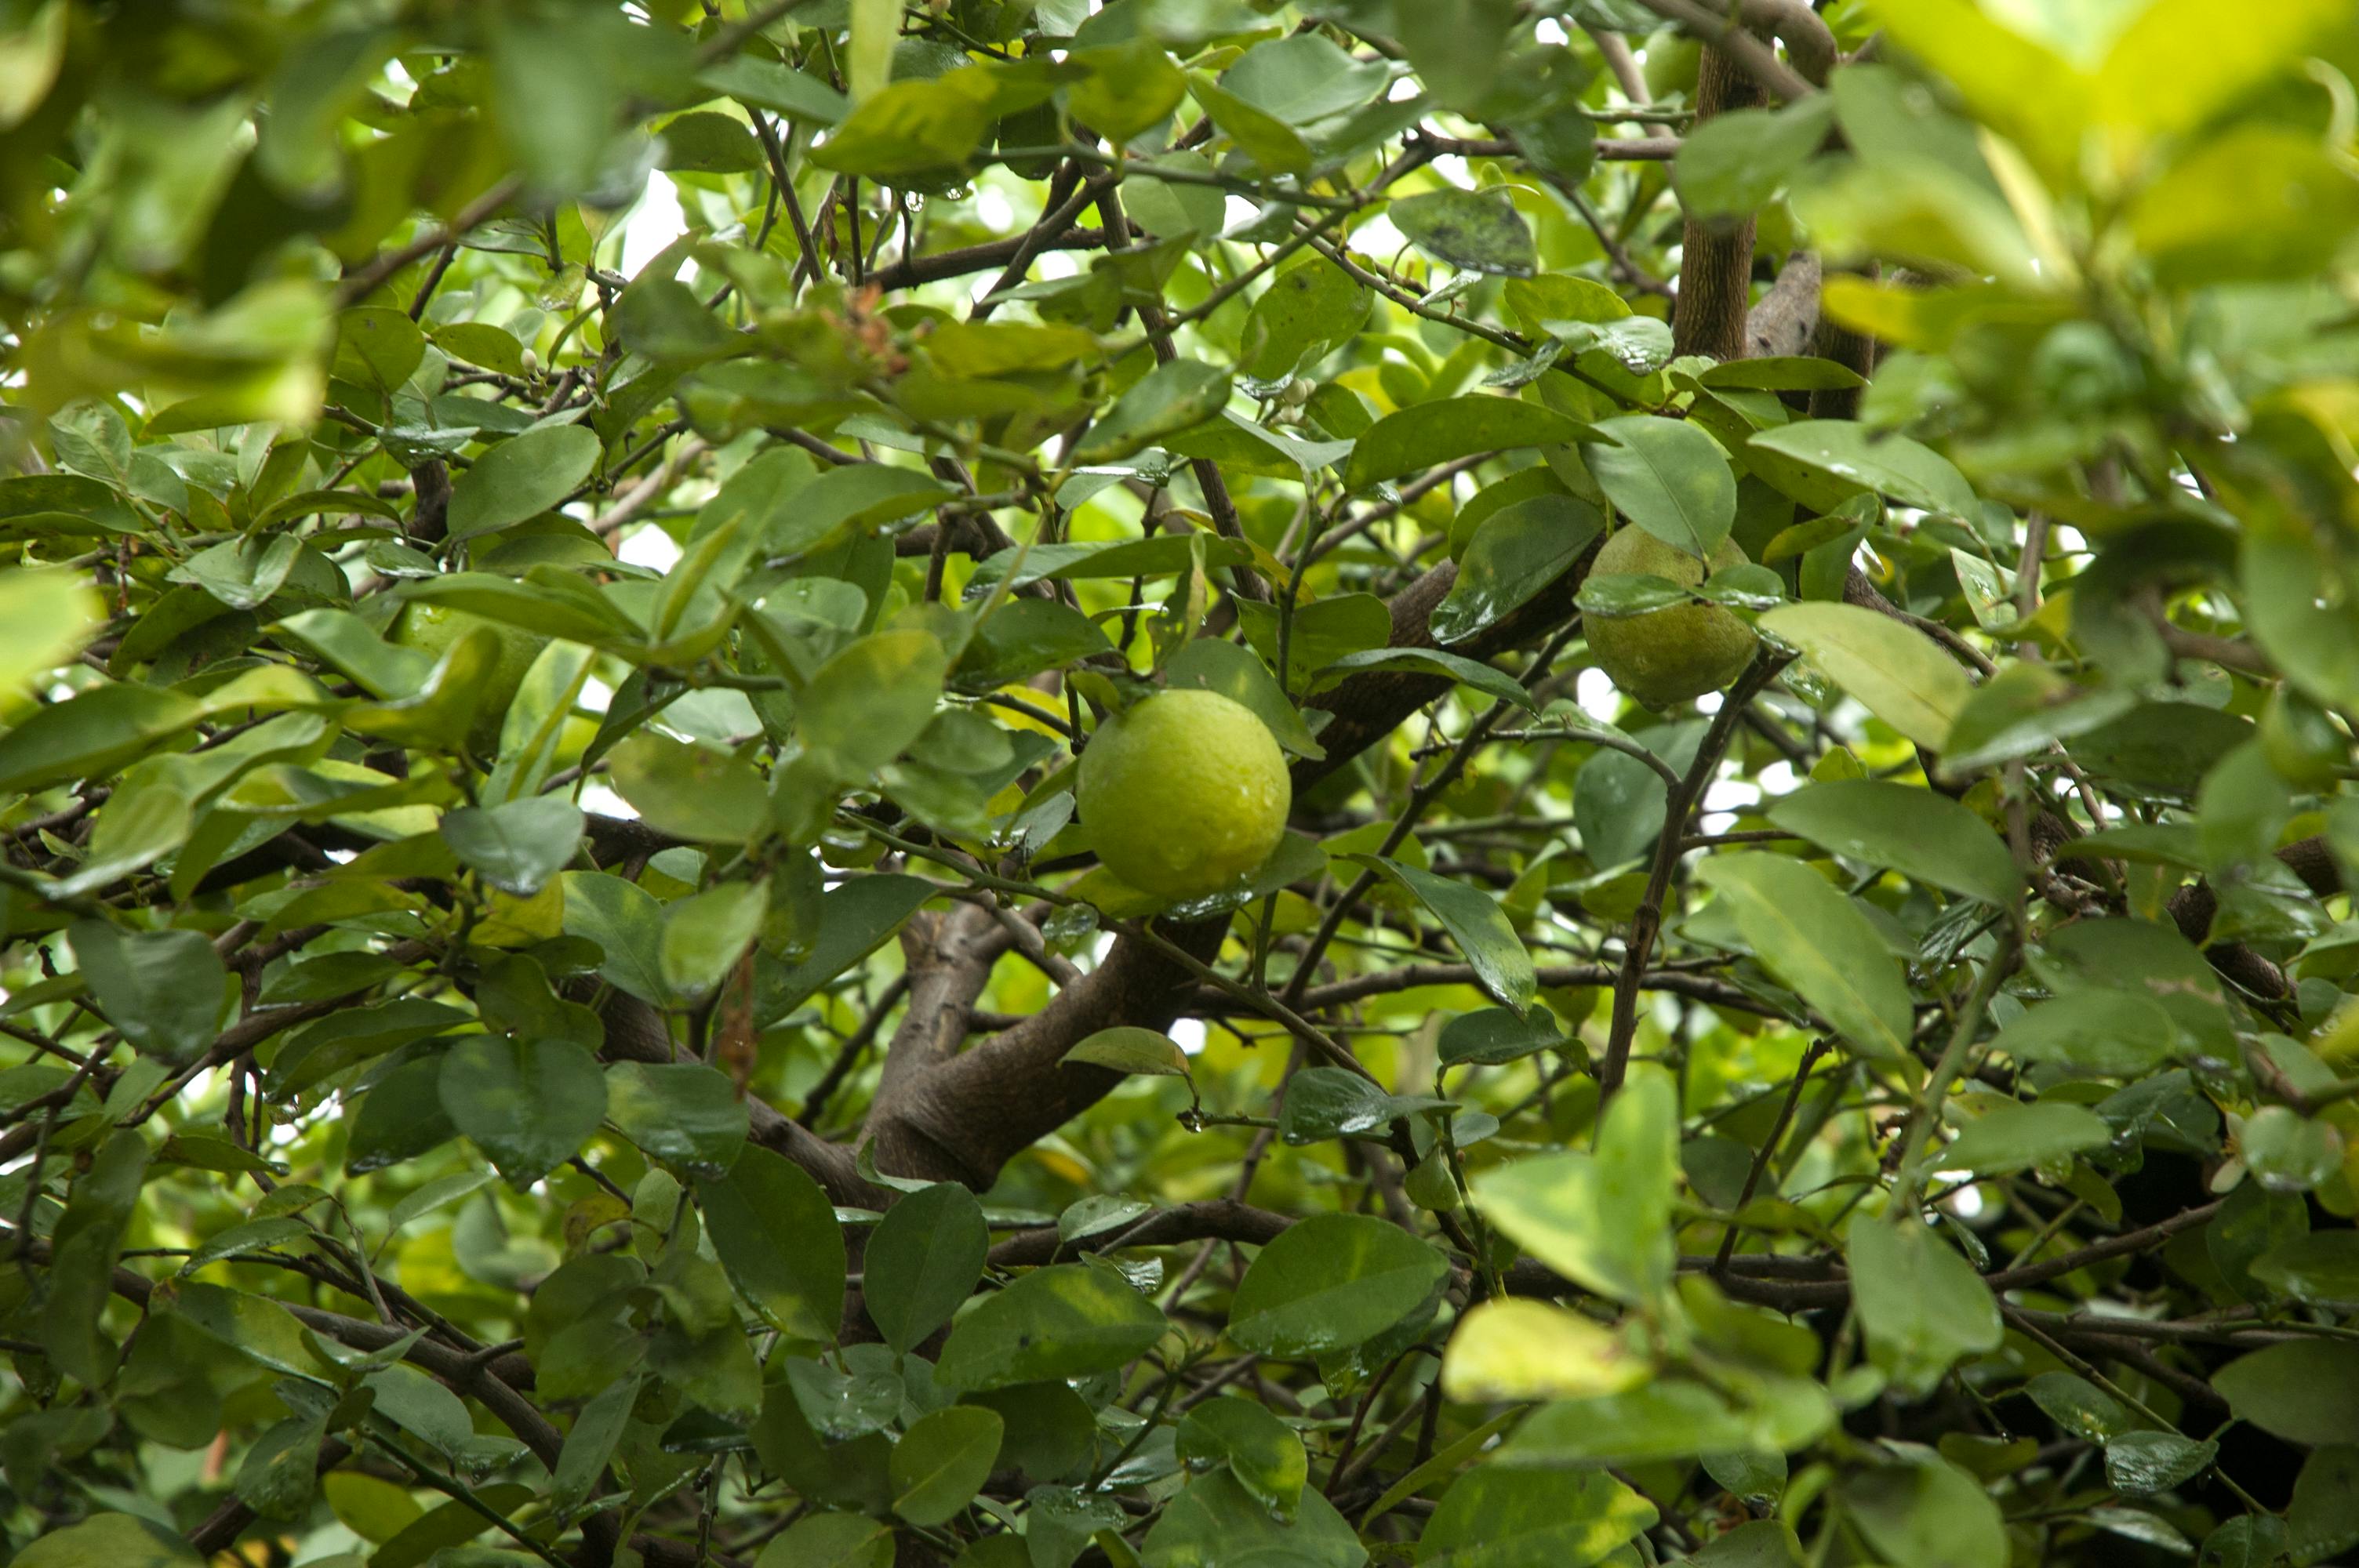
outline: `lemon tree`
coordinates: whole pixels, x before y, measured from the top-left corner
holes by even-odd
[[[2353,727],[2359,715],[2359,15],[2346,0],[0,0],[0,1558],[38,1568],[213,1563],[315,1568],[1045,1567],[2331,1563],[2359,1552],[2359,1045]]]

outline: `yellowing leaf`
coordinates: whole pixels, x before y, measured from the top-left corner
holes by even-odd
[[[64,663],[103,619],[103,609],[96,592],[71,573],[53,570],[16,570],[0,576],[0,626],[6,627],[6,636],[0,639],[0,697],[21,692],[31,677]]]
[[[2221,26],[2222,12],[2213,0],[2154,0],[2117,38],[2095,73],[2092,106],[2120,166],[2136,157],[2153,138],[2193,131],[2231,102],[2294,66],[2321,33],[2350,17],[2348,0],[2278,0],[2236,10],[2234,26]]]
[[[1451,1399],[1473,1402],[1584,1398],[1618,1393],[1645,1382],[1652,1374],[1652,1366],[1613,1330],[1582,1314],[1543,1303],[1504,1298],[1481,1304],[1461,1321],[1450,1343],[1441,1373],[1444,1393]]]
[[[1809,602],[1780,607],[1759,617],[1760,629],[1798,647],[1813,665],[1903,736],[1929,748],[1941,747],[1973,687],[1963,669],[1928,635],[1865,608],[1829,602]]]
[[[1968,0],[1875,0],[1869,8],[1889,44],[1921,61],[1951,83],[1977,119],[2011,136],[2053,182],[2068,185],[2076,174],[2082,130],[2089,114],[2090,81],[2083,72],[2043,44],[2013,30]],[[2148,86],[2158,93],[2169,90],[2158,82]]]

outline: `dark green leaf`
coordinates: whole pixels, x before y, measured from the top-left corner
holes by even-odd
[[[1451,590],[1429,616],[1429,631],[1441,643],[1458,643],[1489,629],[1561,577],[1603,530],[1603,519],[1593,505],[1570,495],[1540,495],[1509,505],[1492,514],[1477,528],[1465,551]]]
[[[649,1157],[674,1164],[701,1178],[717,1176],[730,1170],[743,1151],[749,1120],[745,1104],[725,1074],[700,1063],[649,1064],[620,1061],[605,1068],[606,1115]]]
[[[2124,1433],[2105,1445],[2106,1479],[2116,1490],[2127,1494],[2158,1494],[2176,1488],[2208,1469],[2218,1454],[2217,1443],[2193,1441],[2176,1433],[2141,1431]]]
[[[1429,253],[1456,267],[1482,273],[1521,277],[1531,277],[1538,269],[1538,253],[1530,226],[1515,207],[1507,189],[1497,186],[1479,191],[1452,188],[1394,200],[1386,212],[1398,229]]]
[[[200,931],[174,929],[125,933],[105,921],[89,920],[76,924],[71,932],[76,960],[105,1017],[138,1049],[171,1064],[188,1061],[212,1044],[222,1011],[228,971],[211,943]]]
[[[1398,1097],[1388,1094],[1368,1078],[1341,1067],[1304,1068],[1288,1080],[1280,1121],[1281,1136],[1290,1144],[1306,1144],[1341,1136],[1385,1136],[1395,1119],[1444,1107],[1448,1103],[1424,1097]]]
[[[1811,474],[1886,495],[1907,505],[1969,521],[1979,512],[1977,499],[1955,466],[1929,448],[1902,435],[1875,432],[1859,424],[1835,420],[1804,420],[1763,431],[1751,438],[1747,455],[1760,454],[1773,462],[1760,476],[1783,488],[1778,460]]]
[[[1869,919],[1825,879],[1799,861],[1775,855],[1750,852],[1717,856],[1704,862],[1701,878],[1731,903],[1736,924],[1762,966],[1811,1004],[1862,1054],[1888,1058],[1906,1054],[1913,1031],[1913,1010],[1904,978]]]
[[[1224,1465],[1234,1477],[1282,1520],[1295,1519],[1308,1475],[1308,1459],[1301,1439],[1261,1404],[1245,1399],[1223,1398],[1206,1400],[1193,1408],[1178,1425],[1174,1450],[1180,1460],[1196,1471]]]
[[[595,432],[582,425],[546,427],[513,438],[493,448],[452,484],[448,517],[451,537],[462,538],[509,527],[547,512],[569,496],[588,476],[600,457],[601,444]]]
[[[893,1449],[890,1472],[895,1492],[894,1512],[912,1524],[926,1528],[946,1522],[964,1509],[987,1479],[1000,1449],[1005,1428],[1001,1416],[987,1409],[962,1405],[934,1411],[913,1423]]]
[[[1916,1393],[1930,1389],[1961,1357],[1988,1352],[1998,1347],[2003,1333],[1997,1303],[1973,1267],[1922,1224],[1863,1217],[1853,1220],[1848,1232],[1850,1266],[1857,1310],[1873,1359],[1899,1387]]]
[[[444,1054],[440,1077],[442,1103],[455,1127],[483,1149],[510,1184],[521,1191],[577,1153],[597,1128],[606,1108],[606,1084],[593,1057],[579,1045],[561,1041],[516,1041],[487,1035],[464,1038]]]
[[[714,1250],[739,1291],[764,1318],[783,1332],[799,1337],[833,1340],[840,1327],[846,1266],[843,1235],[823,1190],[800,1167],[763,1147],[745,1148],[724,1176],[700,1179],[697,1196]],[[869,1267],[875,1269],[875,1252],[872,1244]]]
[[[1917,1462],[1882,1466],[1845,1482],[1842,1496],[1869,1543],[1885,1560],[1931,1568],[2005,1568],[2010,1559],[2006,1531],[1996,1502],[1978,1481],[1947,1463],[1929,1456]]]
[[[1158,366],[1131,388],[1093,426],[1073,454],[1077,462],[1107,463],[1127,458],[1163,438],[1203,423],[1225,406],[1231,382],[1228,373],[1199,361],[1180,360]]]
[[[1530,693],[1512,676],[1490,665],[1470,658],[1436,650],[1384,647],[1346,654],[1327,664],[1320,673],[1321,686],[1363,671],[1402,670],[1439,676],[1465,685],[1495,697],[1537,712],[1538,705]]]
[[[1537,994],[1538,981],[1530,956],[1499,903],[1489,893],[1399,861],[1371,856],[1353,856],[1397,883],[1435,915],[1470,961],[1484,989],[1497,1000],[1519,1011],[1526,1009]]]
[[[1074,1378],[1115,1369],[1149,1349],[1169,1327],[1160,1311],[1131,1287],[1112,1266],[1093,1262],[1053,1266],[1034,1271],[985,1299],[954,1324],[937,1368],[937,1379],[944,1387],[963,1391],[985,1390],[1055,1378]]]
[[[1354,491],[1474,453],[1563,443],[1578,433],[1579,427],[1571,420],[1537,404],[1502,398],[1470,396],[1438,400],[1404,408],[1379,420],[1358,437],[1346,472],[1346,484]]]
[[[905,1196],[887,1212],[865,1248],[864,1296],[870,1314],[887,1344],[906,1352],[938,1329],[971,1293],[983,1271],[990,1242],[983,1214],[972,1194],[955,1184],[936,1184]]]
[[[1361,1568],[1369,1559],[1349,1524],[1316,1489],[1304,1489],[1298,1516],[1289,1523],[1279,1519],[1225,1468],[1194,1477],[1164,1511],[1146,1538],[1141,1556],[1144,1568],[1214,1568],[1225,1563],[1264,1563],[1293,1568]]]
[[[1693,556],[1709,558],[1727,536],[1736,515],[1736,481],[1726,457],[1713,440],[1695,423],[1648,416],[1628,416],[1603,421],[1593,427],[1598,438],[1582,442],[1582,452],[1600,489],[1624,516],[1658,539]]]
[[[2061,1102],[2045,1102],[2000,1106],[1969,1123],[1939,1156],[1942,1167],[1994,1176],[2068,1160],[2074,1154],[2103,1147],[2112,1141],[2114,1130],[2102,1118],[2082,1107]]]
[[[1447,1275],[1448,1263],[1432,1247],[1386,1221],[1352,1215],[1322,1215],[1296,1224],[1265,1247],[1246,1271],[1232,1304],[1229,1335],[1238,1345],[1263,1355],[1297,1357],[1348,1349],[1390,1329],[1427,1303]]]

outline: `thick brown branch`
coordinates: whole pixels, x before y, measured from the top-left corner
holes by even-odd
[[[1688,216],[1684,222],[1682,256],[1673,317],[1676,354],[1701,354],[1723,362],[1744,358],[1746,352],[1746,325],[1756,226],[1750,216],[1737,222]],[[1745,68],[1724,48],[1708,47],[1701,52],[1697,99],[1698,124],[1716,115],[1758,105],[1761,96]],[[1758,40],[1736,28],[1729,36],[1758,48]]]
[[[1162,1029],[1171,1022],[1192,978],[1189,970],[1142,941],[1119,939],[1095,969],[1015,1026],[881,1095],[867,1121],[878,1169],[896,1175],[960,1181],[979,1189],[989,1185],[1005,1161],[1100,1099],[1121,1080],[1121,1075],[1098,1066],[1062,1062],[1071,1046],[1098,1030],[1126,1024]],[[1169,938],[1202,960],[1216,953],[1226,922],[1213,921],[1165,929]]]
[[[867,279],[871,285],[887,292],[1006,266],[1024,248],[1031,236],[1021,234],[1001,240],[898,260],[879,269]],[[1071,226],[1044,238],[1033,245],[1033,254],[1048,251],[1093,250],[1104,248],[1106,241],[1103,230]]]
[[[1821,265],[1813,252],[1797,251],[1788,259],[1773,286],[1749,311],[1745,330],[1745,356],[1756,358],[1798,355],[1809,350],[1820,320]]]
[[[988,910],[971,903],[958,903],[941,914],[919,914],[904,927],[900,938],[908,982],[908,1003],[884,1059],[879,1098],[886,1100],[920,1073],[955,1055],[968,1033],[968,1013],[987,982],[994,965],[1011,945],[1009,935],[995,923]]]
[[[1048,1227],[1018,1232],[990,1249],[990,1263],[996,1268],[1035,1266],[1110,1246],[1133,1247],[1168,1246],[1210,1238],[1256,1245],[1266,1244],[1294,1223],[1289,1217],[1226,1199],[1187,1203],[1156,1212],[1131,1226],[1062,1243],[1056,1227]]]
[[[1306,989],[1300,999],[1302,1011],[1313,1011],[1416,988],[1474,983],[1477,977],[1471,964],[1430,962],[1396,965]],[[1652,970],[1645,975],[1640,989],[1668,991],[1718,1005],[1770,1017],[1769,1011],[1731,983],[1708,976],[1675,970]],[[1549,988],[1613,984],[1617,968],[1598,963],[1541,966],[1537,972],[1539,985]],[[1238,1010],[1233,1000],[1216,991],[1199,991],[1192,1005],[1203,1011],[1234,1013]]]

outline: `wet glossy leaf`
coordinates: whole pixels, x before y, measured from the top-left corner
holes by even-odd
[[[1442,643],[1462,642],[1488,629],[1540,593],[1567,571],[1603,529],[1603,518],[1594,507],[1572,496],[1541,495],[1506,506],[1482,523],[1467,546],[1454,584],[1429,619],[1429,630]]]
[[[842,1233],[826,1196],[814,1181],[799,1167],[766,1148],[746,1148],[723,1176],[700,1178],[697,1195],[715,1252],[739,1291],[764,1318],[783,1331],[802,1337],[834,1339],[840,1323],[846,1263]]]
[[[724,1073],[700,1063],[649,1064],[620,1061],[605,1068],[607,1116],[645,1153],[701,1177],[720,1174],[732,1167],[744,1151],[747,1127],[747,1108]]]
[[[1229,1336],[1246,1349],[1271,1356],[1299,1356],[1346,1349],[1376,1336],[1425,1304],[1449,1271],[1446,1260],[1427,1243],[1382,1220],[1361,1216],[1326,1215],[1299,1222],[1265,1247],[1247,1270],[1232,1306]]]
[[[1537,271],[1537,250],[1529,225],[1515,207],[1506,188],[1495,187],[1480,191],[1451,189],[1396,200],[1386,211],[1396,226],[1425,250],[1451,265],[1487,274],[1529,278]]]
[[[2105,1445],[2105,1467],[2108,1483],[2125,1494],[2154,1494],[2171,1490],[2201,1474],[2211,1465],[2219,1452],[2216,1443],[2194,1441],[2175,1433],[2142,1431],[2123,1433]]]
[[[1174,1449],[1180,1461],[1198,1472],[1220,1465],[1281,1521],[1295,1519],[1308,1475],[1308,1459],[1301,1439],[1264,1406],[1246,1399],[1219,1398],[1199,1403],[1179,1422]]]
[[[944,1386],[963,1391],[986,1390],[1049,1379],[1082,1377],[1119,1368],[1153,1346],[1168,1328],[1162,1313],[1107,1265],[1087,1263],[1056,1265],[1027,1273],[959,1319],[942,1350],[936,1376]]]
[[[579,1045],[561,1041],[520,1041],[488,1035],[464,1038],[444,1054],[440,1078],[443,1108],[457,1129],[481,1148],[512,1186],[523,1189],[579,1152],[606,1112],[607,1087],[594,1058]]]
[[[1920,443],[1902,436],[1872,432],[1862,426],[1843,421],[1804,420],[1756,434],[1749,442],[1747,452],[1768,460],[1761,477],[1783,488],[1782,477],[1791,468],[1885,495],[1906,505],[1963,519],[1974,517],[1978,505],[1973,491],[1952,463]]]
[[[1386,416],[1360,434],[1346,470],[1346,483],[1354,491],[1474,453],[1560,443],[1571,439],[1579,430],[1574,422],[1538,405],[1508,399],[1469,396],[1423,403]]]

